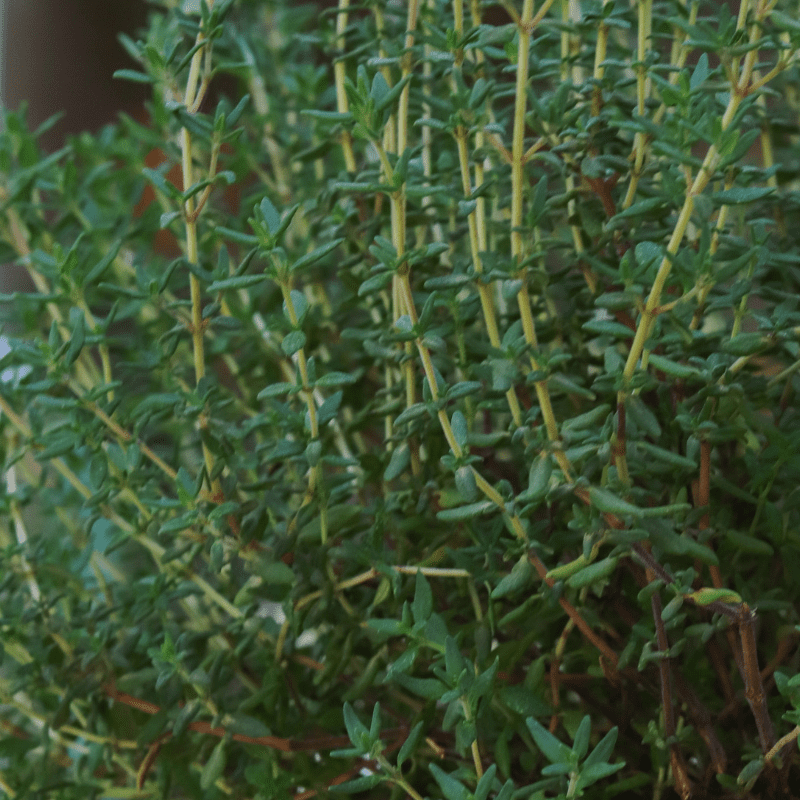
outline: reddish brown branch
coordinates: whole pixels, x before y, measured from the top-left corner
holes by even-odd
[[[295,739],[272,736],[253,737],[233,733],[230,738],[234,741],[258,745],[288,753],[293,752],[326,750],[344,747],[350,743],[348,736],[328,736],[309,738],[299,740]],[[103,687],[109,697],[128,706],[152,715],[162,711],[159,706],[117,690],[112,684],[108,683]],[[212,727],[209,722],[195,721],[188,724],[188,730],[219,737],[225,736],[227,730],[222,726]],[[381,736],[391,739],[397,737],[406,732],[406,728],[397,728],[384,730]],[[170,736],[169,732],[164,736]]]
[[[754,626],[755,615],[746,603],[742,603],[738,622],[742,648],[743,676],[745,684],[745,695],[751,708],[756,721],[762,752],[767,753],[775,743],[774,729],[768,711],[765,692],[759,668]]]
[[[615,669],[618,662],[618,657],[615,651],[597,635],[583,618],[578,610],[564,598],[560,596],[559,603],[575,624],[578,629],[601,653],[601,657],[606,659],[607,663]],[[547,576],[547,570],[544,564],[535,553],[529,552],[528,558],[542,580],[551,588],[555,585],[555,581]]]
[[[651,598],[651,606],[656,629],[657,643],[659,651],[664,654],[658,662],[661,690],[662,707],[664,716],[665,735],[669,743],[670,759],[676,790],[684,800],[688,800],[692,795],[692,786],[688,776],[686,764],[679,746],[675,740],[676,730],[670,671],[670,661],[667,655],[669,648],[669,643],[662,617],[662,606],[659,592],[654,592]],[[654,573],[648,569],[647,574],[648,581],[652,582],[655,578]]]

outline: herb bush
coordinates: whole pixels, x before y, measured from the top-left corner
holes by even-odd
[[[20,113],[7,113],[0,141],[2,257],[27,269],[33,289],[2,299],[10,351],[2,360],[2,621],[0,786],[9,798],[313,798],[341,793],[373,798],[786,797],[798,779],[800,528],[798,381],[798,71],[800,32],[789,3],[743,0],[737,15],[719,2],[661,0],[531,3],[371,2],[328,9],[282,3],[206,0],[196,13],[162,2],[139,41],[123,40],[140,67],[117,76],[152,86],[147,127],[129,118],[44,155]]]

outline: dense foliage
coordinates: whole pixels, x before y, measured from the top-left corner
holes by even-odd
[[[1,361],[0,614],[0,787],[10,798],[309,798],[344,792],[367,798],[786,797],[798,782],[800,531],[799,298],[798,26],[789,1],[741,0],[741,9],[702,0],[504,2],[341,0],[338,9],[254,0],[205,0],[200,10],[157,2],[147,32],[123,42],[138,66],[117,75],[152,87],[148,125],[129,118],[44,155],[20,113],[7,113],[0,141],[0,255],[28,271],[31,291],[2,298],[9,351]]]

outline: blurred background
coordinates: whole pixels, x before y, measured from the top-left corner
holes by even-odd
[[[64,115],[57,125],[44,136],[43,142],[49,150],[56,149],[66,134],[99,127],[114,120],[117,111],[123,109],[130,112],[143,101],[143,89],[129,82],[112,80],[113,70],[134,66],[117,39],[120,30],[132,35],[146,22],[148,7],[144,0],[0,0],[0,27],[2,31],[2,64],[0,76],[0,96],[5,107],[15,111],[24,100],[28,103],[28,122],[34,128],[55,113],[63,111]]]
[[[41,145],[50,152],[59,149],[66,135],[85,130],[95,130],[113,121],[120,110],[133,114],[141,110],[147,91],[137,84],[111,78],[116,69],[136,67],[119,42],[118,35],[122,31],[134,38],[137,30],[145,24],[148,11],[146,0],[0,0],[0,101],[4,108],[16,111],[22,103],[27,104],[27,123],[33,130],[56,113],[63,114],[57,123],[40,138]],[[10,292],[30,288],[27,277],[21,267],[0,264],[0,292]]]

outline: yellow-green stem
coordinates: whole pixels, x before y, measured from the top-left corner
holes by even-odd
[[[204,333],[205,325],[202,315],[202,296],[199,281],[194,273],[189,274],[191,307],[191,329],[195,380],[198,384],[205,375]],[[192,58],[184,96],[184,105],[189,113],[196,113],[196,107],[207,84],[208,76],[201,82],[200,77],[202,60],[209,50],[210,42],[195,52]],[[186,228],[186,258],[190,264],[199,264],[197,230],[197,219],[198,213],[194,196],[185,199],[183,208]],[[181,131],[181,147],[183,186],[183,192],[187,191],[194,183],[192,157],[192,137],[188,128],[183,127]],[[205,465],[212,493],[217,498],[221,497],[221,488],[218,478],[211,479],[214,469],[214,457],[204,441],[201,446]],[[200,412],[198,423],[201,429],[207,426],[206,412]],[[200,44],[206,39],[202,31],[197,36],[196,44]],[[213,0],[209,0],[208,7],[213,6]]]
[[[522,235],[524,184],[523,170],[525,149],[524,142],[529,56],[533,11],[533,0],[525,0],[518,29],[519,38],[512,149],[511,259],[519,270],[518,275],[522,280],[522,286],[516,295],[526,341],[533,350],[537,347],[537,339],[524,270],[519,266],[524,258]],[[540,380],[534,384],[548,438],[553,444],[559,440],[558,430],[546,382]],[[554,453],[567,480],[572,480],[569,463],[562,449],[558,448]],[[541,368],[533,355],[530,362],[533,370]]]
[[[640,117],[644,116],[646,108],[645,103],[650,90],[650,80],[647,76],[647,70],[645,62],[648,45],[651,33],[652,13],[652,0],[638,0],[637,9],[637,63],[636,73],[637,81],[637,112]],[[627,208],[632,204],[635,197],[637,186],[642,173],[646,149],[647,135],[641,131],[637,131],[634,138],[634,165],[631,171],[631,177],[627,192],[622,205],[623,209]]]
[[[346,44],[345,32],[348,19],[348,11],[350,0],[339,0],[336,28],[337,34],[337,45],[341,57],[334,63],[334,75],[338,113],[347,113],[349,109],[349,103],[345,88],[346,64],[342,57]],[[353,140],[350,131],[344,129],[340,135],[340,141],[345,161],[345,165],[348,172],[355,173],[357,168],[352,144]]]
[[[605,23],[605,17],[601,17],[601,21],[598,26],[597,41],[595,52],[595,57],[593,75],[595,83],[592,94],[592,117],[597,118],[600,112],[602,104],[602,92],[601,83],[604,75],[605,69],[603,62],[605,62],[609,30],[609,26]],[[614,0],[603,0],[603,8],[605,12],[607,6],[611,4]]]

